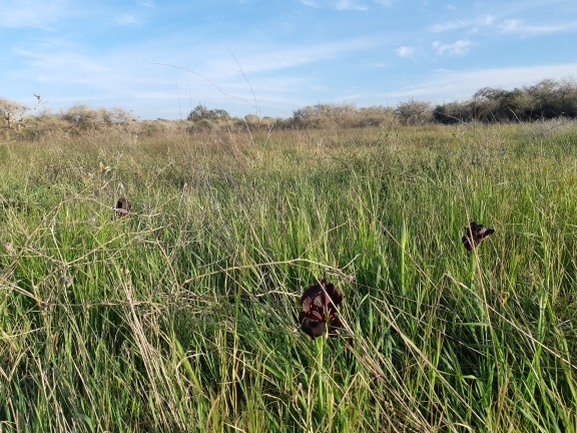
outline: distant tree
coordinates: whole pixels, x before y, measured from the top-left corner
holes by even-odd
[[[513,91],[507,92],[500,98],[500,105],[499,109],[502,118],[524,121],[531,119],[534,108],[534,99],[532,95],[521,89],[515,88]]]
[[[204,121],[209,121],[230,120],[230,115],[226,110],[220,109],[208,109],[205,105],[199,104],[191,111],[187,118],[187,120],[195,122]]]
[[[421,125],[429,122],[432,118],[431,102],[415,100],[411,98],[408,102],[398,103],[395,113],[400,117],[403,124],[410,125]]]
[[[437,105],[433,110],[432,116],[435,121],[440,123],[447,124],[452,124],[462,122],[464,122],[469,119],[470,113],[469,108],[466,104],[461,102],[456,101],[454,102],[445,103],[442,105]]]
[[[353,126],[357,127],[376,126],[392,126],[398,123],[398,120],[393,108],[384,106],[372,106],[358,109],[356,118]]]
[[[323,128],[339,126],[342,127],[351,127],[351,119],[357,114],[358,110],[354,104],[317,104],[313,106],[309,106],[293,111],[292,125],[298,128]]]
[[[509,91],[499,88],[484,87],[477,91],[469,101],[459,102],[453,102],[435,107],[433,114],[435,121],[445,123],[463,122],[474,120],[485,122],[516,121],[527,121],[552,118],[561,116],[568,117],[577,117],[577,81],[571,77],[567,77],[558,81],[550,78],[544,79],[533,85],[514,89]]]
[[[390,125],[396,122],[396,118],[392,108],[380,106],[374,106],[367,108],[357,108],[354,104],[348,103],[342,103],[340,104],[317,104],[313,106],[308,106],[295,110],[291,119],[287,119],[284,127],[299,128],[351,128],[371,126]]]
[[[318,116],[314,107],[310,106],[307,106],[293,111],[293,116],[292,120],[294,125],[298,127],[318,127]]]
[[[29,107],[14,101],[4,98],[0,98],[0,126],[5,134],[6,138],[9,138],[11,131],[15,131],[17,127],[22,121],[25,115],[30,109]]]
[[[535,101],[534,108],[534,117],[545,118],[553,118],[561,115],[562,110],[561,103],[559,96],[559,85],[554,79],[547,78],[540,81],[535,85],[523,88],[525,89],[523,90],[533,97]]]
[[[106,126],[123,125],[132,120],[132,115],[127,111],[117,107],[110,109],[101,108],[95,109],[85,105],[81,104],[72,106],[62,114],[62,119],[75,129],[80,130],[88,130],[101,128]]]
[[[572,77],[564,77],[559,84],[559,90],[558,90],[561,101],[562,116],[577,117],[577,81]]]
[[[506,92],[503,88],[497,88],[485,87],[478,90],[473,96],[474,99],[479,100],[497,100],[501,98]]]

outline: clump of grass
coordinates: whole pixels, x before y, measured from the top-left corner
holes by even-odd
[[[95,136],[72,143],[10,143],[0,146],[0,287],[0,423],[2,431],[453,431],[575,431],[575,352],[577,337],[574,331],[575,203],[570,193],[577,180],[573,169],[576,155],[560,135],[528,136],[524,125],[461,125],[331,131],[283,131],[269,133],[183,136],[165,141],[115,142],[116,137],[95,146]],[[313,341],[298,329],[301,291],[319,276],[332,280],[345,295],[338,314],[344,328],[337,335]],[[461,242],[463,227],[475,219],[496,228],[496,232],[468,255]],[[129,218],[111,219],[111,204],[126,194],[134,204]]]

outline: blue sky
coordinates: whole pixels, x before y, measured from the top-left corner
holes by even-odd
[[[143,119],[184,118],[199,102],[213,109],[224,109],[236,117],[248,114],[289,118],[296,109],[319,103],[354,103],[358,107],[377,105],[394,106],[411,98],[439,103],[468,98],[482,86],[511,88],[534,84],[544,78],[577,77],[577,2],[573,0],[489,0],[485,1],[383,0],[116,0],[112,1],[60,0],[0,0],[0,96],[30,105],[35,103],[34,93],[43,96],[45,107],[57,112],[78,103],[97,107],[122,107]]]

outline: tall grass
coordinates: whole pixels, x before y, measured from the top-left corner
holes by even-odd
[[[114,137],[86,136],[76,140],[1,144],[0,149],[0,430],[8,432],[87,431],[142,432],[178,431],[317,432],[576,432],[577,422],[575,289],[577,236],[575,190],[577,179],[577,125],[472,125],[350,130],[286,131],[263,134],[203,134],[124,141]],[[346,294],[340,313],[345,326],[338,336],[313,341],[296,327],[301,291],[322,276],[329,279]],[[497,232],[469,255],[459,240],[471,219],[492,226]],[[111,209],[121,194],[133,203],[132,216],[118,220]]]

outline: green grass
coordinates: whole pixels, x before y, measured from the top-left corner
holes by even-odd
[[[568,123],[548,128],[546,124],[434,126],[409,128],[273,132],[269,135],[210,133],[187,136],[155,137],[127,142],[106,135],[0,145],[0,432],[168,432],[577,432],[577,323],[575,319],[577,276],[577,124]],[[298,329],[299,296],[316,278],[329,278],[346,296],[340,312],[346,327],[338,336],[313,341]],[[497,229],[473,254],[467,254],[460,241],[464,226],[473,219]],[[120,195],[133,202],[133,215],[115,220],[111,208]]]

